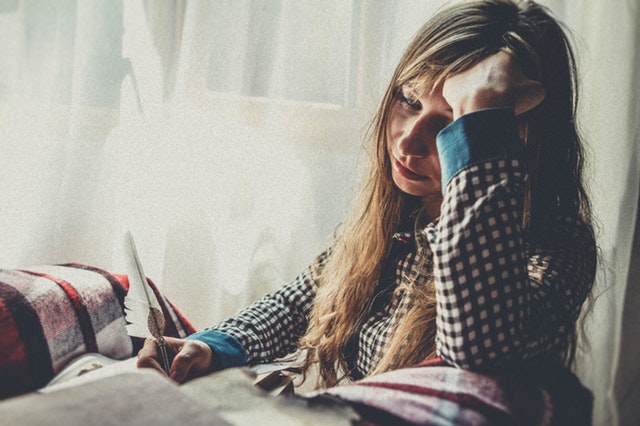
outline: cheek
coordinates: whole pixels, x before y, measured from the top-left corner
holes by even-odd
[[[441,182],[441,178],[442,174],[441,173],[441,169],[439,161],[435,161],[437,162],[434,165],[434,177],[438,180],[436,181]]]
[[[388,120],[386,124],[386,132],[388,144],[391,145],[402,137],[405,131],[405,127],[407,126],[407,118],[399,111],[397,107],[392,107],[390,113]]]
[[[390,120],[387,125],[386,133],[387,145],[388,150],[390,150],[393,145],[398,138],[398,130],[396,125]]]
[[[436,178],[439,182],[441,179],[441,167],[438,154],[436,149],[434,147],[434,153],[430,158],[430,163],[431,161],[430,167],[432,171],[434,178]]]
[[[434,146],[432,150],[431,160],[433,163],[434,168],[436,168],[440,173],[440,163],[438,151],[436,146]]]
[[[386,142],[385,150],[388,157],[391,158],[395,150],[395,145],[399,138],[396,130],[391,125],[387,125]]]

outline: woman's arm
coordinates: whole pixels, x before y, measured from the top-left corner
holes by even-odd
[[[525,235],[521,226],[523,195],[526,174],[521,159],[523,149],[512,108],[493,108],[467,114],[442,131],[437,139],[443,171],[444,199],[438,227],[426,230],[434,255],[434,274],[438,304],[437,325],[437,351],[444,360],[463,368],[489,368],[505,364],[510,360],[534,357],[548,351],[559,353],[563,350],[567,335],[572,332],[582,304],[593,282],[595,271],[595,245],[590,228],[577,218],[549,217],[539,235]]]
[[[526,171],[523,163],[524,143],[520,140],[516,116],[535,107],[544,99],[546,92],[539,82],[528,80],[511,54],[499,52],[462,73],[448,77],[443,87],[443,95],[452,108],[456,120],[438,135],[437,143],[442,172],[444,198],[438,227],[427,231],[434,255],[434,274],[437,298],[437,352],[447,361],[464,368],[487,368],[503,365],[513,359],[531,358],[547,352],[559,354],[565,349],[568,336],[573,332],[580,309],[594,281],[596,259],[595,244],[590,227],[575,217],[557,217],[550,213],[533,232],[523,233],[522,218]]]
[[[291,353],[296,349],[299,338],[305,333],[308,323],[308,318],[317,287],[315,270],[323,267],[329,253],[325,252],[316,259],[313,266],[309,267],[292,282],[240,311],[237,315],[216,324],[208,329],[190,336],[189,338],[199,340],[209,344],[215,352],[222,352],[226,349],[221,345],[227,345],[230,337],[244,349],[244,353],[233,353],[221,367],[268,362]],[[221,337],[228,342],[220,342]]]
[[[203,331],[192,334],[185,339],[166,338],[168,347],[174,356],[169,374],[172,379],[179,383],[187,379],[225,368],[270,361],[295,351],[298,340],[306,330],[310,308],[316,293],[317,284],[314,271],[321,269],[328,258],[328,250],[317,257],[315,263],[296,278],[293,282],[266,296],[243,310],[237,315],[221,322]],[[147,339],[144,346],[138,354],[138,367],[151,368],[163,372],[159,362],[155,339]]]

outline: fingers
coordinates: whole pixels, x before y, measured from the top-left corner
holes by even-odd
[[[208,372],[211,363],[212,355],[211,348],[202,342],[194,340],[186,341],[181,349],[176,355],[173,361],[170,372],[170,378],[178,383],[182,383],[188,378],[198,376]]]
[[[540,104],[546,96],[546,90],[541,82],[529,79],[524,73],[513,53],[504,50],[488,58],[489,61],[494,60],[495,62],[494,66],[501,70],[504,75],[505,85],[513,94],[515,114],[519,115],[531,110]]]
[[[519,115],[531,110],[540,104],[546,98],[546,90],[540,82],[530,80],[525,84],[517,88],[515,107],[514,105],[515,115]]]
[[[187,340],[168,337],[164,337],[169,352],[175,355],[170,368],[169,377],[180,384],[188,378],[196,377],[208,373],[212,358],[212,351],[210,347],[202,342],[194,340]],[[140,368],[151,368],[166,374],[163,369],[160,360],[160,356],[155,338],[147,338],[138,354],[137,366]]]
[[[514,56],[507,52],[502,51],[486,58],[472,67],[462,72],[448,76],[445,80],[442,93],[454,112],[454,118],[479,109],[494,107],[513,107],[517,116],[534,108],[542,102],[546,95],[546,90],[540,82],[531,80],[525,75]]]
[[[159,361],[159,355],[157,345],[155,339],[148,338],[144,340],[144,344],[142,348],[138,353],[137,358],[138,356],[137,367],[140,368],[151,368],[159,371],[164,374],[166,374],[163,369]]]

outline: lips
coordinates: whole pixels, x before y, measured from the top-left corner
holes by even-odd
[[[428,177],[416,173],[405,166],[399,161],[395,158],[393,158],[394,162],[394,167],[399,174],[403,177],[409,180],[416,181],[424,181],[429,179]]]

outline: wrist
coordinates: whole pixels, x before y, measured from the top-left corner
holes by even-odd
[[[513,108],[491,108],[466,114],[443,129],[438,135],[436,141],[441,167],[443,195],[450,180],[461,170],[473,164],[496,159],[521,158],[524,153],[524,146],[519,138],[517,125]]]
[[[247,354],[244,348],[238,340],[229,334],[210,329],[192,334],[185,339],[190,340],[196,340],[201,342],[207,346],[211,352],[211,357],[209,367],[209,371],[213,371],[231,367],[244,366],[247,362]]]

